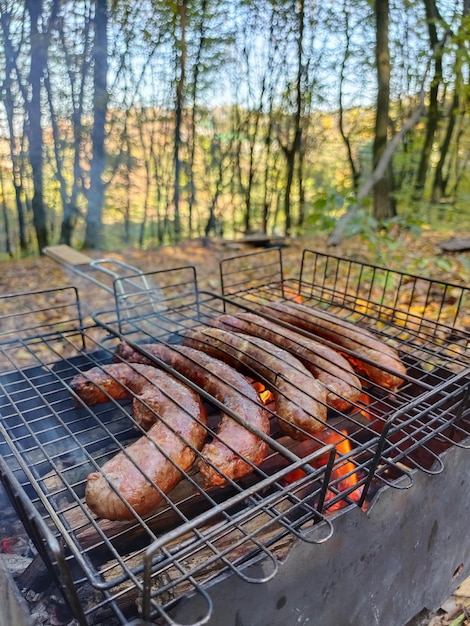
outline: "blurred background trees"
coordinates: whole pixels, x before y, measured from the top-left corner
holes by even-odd
[[[0,257],[38,253],[45,245],[62,242],[78,247],[112,249],[127,246],[156,246],[202,235],[234,237],[255,232],[292,236],[321,231],[331,233],[347,213],[350,228],[411,227],[440,220],[468,226],[470,130],[468,124],[470,0],[352,0],[313,2],[309,0],[145,0],[131,3],[126,0],[0,0],[0,186],[1,208]]]

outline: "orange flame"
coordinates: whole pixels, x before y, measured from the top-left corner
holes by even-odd
[[[267,389],[266,388],[263,384],[257,381],[256,381],[251,384],[258,393],[261,401],[264,405],[265,405],[272,401],[273,399],[273,395],[271,391]]]
[[[358,484],[358,480],[357,471],[355,465],[350,461],[345,461],[334,466],[331,475],[331,481],[335,482],[335,488],[340,492],[349,490]],[[340,440],[335,444],[336,452],[335,460],[347,455],[352,449],[351,443],[345,435],[341,440],[341,435],[334,433]],[[359,502],[362,492],[362,488],[360,487],[348,494],[349,499],[356,502]],[[329,507],[329,511],[332,512],[340,509],[348,504],[343,501],[334,503]],[[330,490],[327,490],[326,501],[332,499],[336,494]],[[343,435],[347,434],[343,431]]]
[[[373,417],[372,418],[371,412],[369,408],[370,403],[370,399],[368,395],[362,392],[356,402],[358,409],[357,413],[362,415],[367,418],[368,421],[372,421]]]
[[[330,444],[334,445],[336,450],[335,459],[335,464],[331,473],[331,477],[330,482],[334,484],[336,490],[340,492],[349,490],[359,483],[356,467],[351,461],[341,461],[339,460],[353,449],[345,431],[336,432],[328,429],[326,429],[316,436],[322,442],[317,444],[319,449],[322,444],[326,445]],[[298,469],[289,473],[284,479],[287,484],[294,482],[305,476],[305,471]],[[318,468],[325,466],[328,462],[329,454],[325,454],[316,459],[312,466]],[[361,496],[362,491],[362,487],[359,487],[347,495],[350,500],[358,502]],[[327,508],[329,512],[335,511],[347,506],[347,502],[343,501],[334,503]],[[329,489],[327,492],[325,500],[327,502],[335,497],[336,493]]]

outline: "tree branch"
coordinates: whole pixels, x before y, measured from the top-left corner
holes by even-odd
[[[417,124],[425,109],[425,96],[424,83],[427,76],[432,58],[430,58],[421,83],[419,103],[417,107],[403,126],[392,138],[388,143],[382,155],[370,177],[368,177],[360,187],[357,194],[357,203],[341,217],[328,239],[327,243],[331,246],[336,246],[340,244],[343,238],[347,225],[363,206],[363,201],[370,193],[375,185],[384,175],[393,157],[403,138],[408,131]]]

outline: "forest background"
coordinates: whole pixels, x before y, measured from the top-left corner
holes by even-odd
[[[314,2],[307,0],[144,0],[134,3],[122,0],[0,0],[0,189],[1,205],[0,260],[39,254],[47,244],[66,243],[78,248],[113,250],[133,247],[145,250],[201,236],[236,238],[254,232],[291,237],[324,234],[332,245],[357,232],[376,245],[378,236],[391,248],[398,232],[418,233],[423,229],[453,228],[460,231],[470,228],[470,177],[467,166],[470,153],[470,129],[468,125],[470,0],[351,0]]]

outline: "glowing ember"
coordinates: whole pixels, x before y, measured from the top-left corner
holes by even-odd
[[[272,401],[273,400],[273,396],[271,391],[267,389],[266,388],[263,384],[257,381],[256,381],[251,384],[258,393],[261,401],[264,405],[265,405]]]
[[[261,399],[262,403],[266,405],[267,404],[273,400],[273,396],[271,392],[272,391],[266,390],[259,394]]]
[[[368,395],[365,393],[361,393],[358,400],[357,399],[357,403],[359,407],[364,407],[358,412],[365,417],[370,421],[372,421],[372,417],[369,410],[368,409],[370,403],[370,399]]]
[[[11,537],[3,539],[0,544],[0,552],[6,554],[11,554],[24,555],[29,552],[29,542],[24,538],[19,536],[17,537]]]
[[[354,488],[359,482],[357,474],[357,470],[353,462],[347,460],[341,461],[342,458],[350,453],[352,449],[351,443],[347,437],[347,433],[343,431],[337,432],[327,429],[317,435],[317,439],[320,440],[317,446],[318,450],[322,445],[334,445],[336,450],[334,467],[331,473],[330,484],[334,485],[335,491],[342,492],[351,490],[347,497],[350,501],[359,502],[362,492],[362,485],[355,489]],[[297,469],[288,474],[285,478],[286,485],[292,483],[300,479],[305,476],[305,472],[301,469]],[[318,468],[325,466],[328,462],[329,454],[325,454],[316,459],[312,466]],[[342,501],[334,503],[328,507],[328,511],[332,512],[347,506],[348,502]],[[325,503],[334,498],[337,494],[328,488],[325,499]]]

